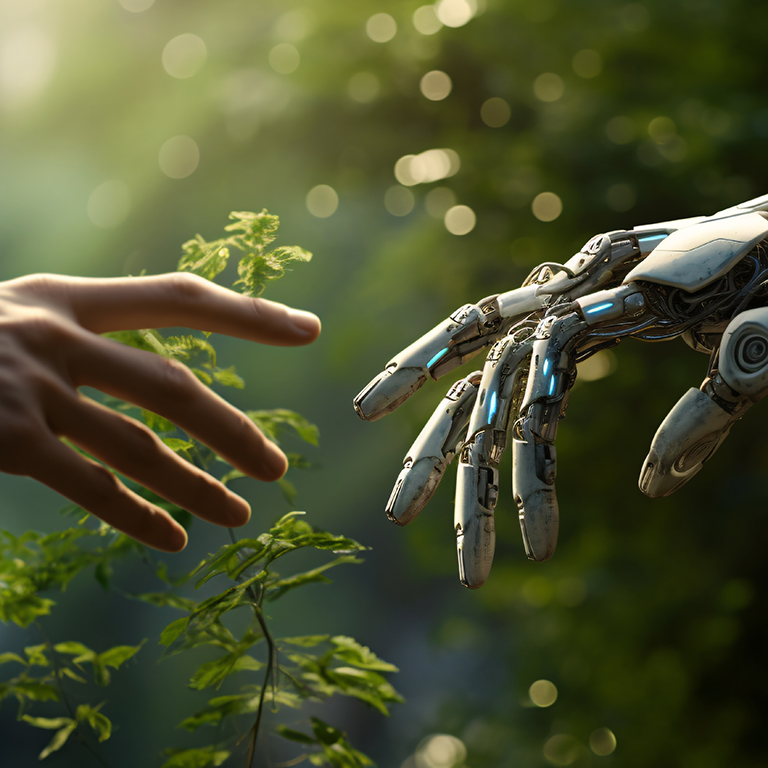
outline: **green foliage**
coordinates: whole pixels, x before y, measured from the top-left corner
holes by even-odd
[[[234,221],[224,228],[233,235],[210,242],[198,235],[183,245],[184,255],[178,265],[179,270],[190,272],[212,280],[226,268],[232,247],[242,253],[238,266],[239,278],[234,285],[241,286],[246,295],[257,296],[263,292],[267,282],[283,276],[287,264],[295,261],[306,262],[311,259],[311,254],[297,246],[280,247],[271,251],[266,250],[275,239],[280,219],[264,210],[260,213],[242,212],[232,212],[229,217]]]
[[[47,535],[31,531],[19,536],[0,531],[0,620],[38,631],[44,642],[24,647],[24,653],[0,652],[0,665],[19,673],[0,683],[0,699],[16,698],[19,719],[32,727],[55,731],[40,760],[65,747],[73,734],[105,766],[96,746],[112,736],[112,723],[97,704],[75,703],[71,683],[109,686],[112,671],[133,660],[146,641],[97,651],[76,640],[49,642],[39,620],[49,615],[57,603],[48,594],[64,590],[77,575],[88,570],[105,590],[111,587],[117,559],[137,556],[150,566],[165,589],[126,596],[159,608],[182,611],[185,615],[169,623],[159,637],[166,658],[205,647],[216,649],[220,656],[199,663],[189,682],[189,688],[209,696],[234,680],[244,681],[236,692],[223,691],[208,699],[206,706],[183,720],[179,727],[191,731],[230,719],[239,730],[245,717],[248,754],[244,765],[251,766],[265,706],[299,708],[304,700],[323,701],[336,694],[356,698],[386,715],[390,704],[403,700],[381,674],[398,670],[349,637],[320,635],[274,638],[262,606],[306,585],[329,582],[326,572],[337,565],[361,563],[356,555],[367,548],[352,539],[317,529],[298,510],[281,516],[267,531],[238,540],[230,529],[230,540],[191,571],[171,578],[165,563],[153,563],[151,551],[105,524],[92,520],[84,509],[71,505],[62,512],[77,519],[77,526]],[[311,255],[296,247],[266,251],[277,232],[278,218],[264,213],[233,213],[228,237],[209,243],[199,237],[185,244],[179,268],[212,279],[224,269],[232,246],[241,252],[237,285],[252,296],[261,292],[266,282],[280,276],[291,261],[307,261]],[[242,388],[245,384],[233,367],[219,368],[215,349],[206,335],[164,336],[154,329],[107,334],[122,343],[185,363],[204,384]],[[173,451],[202,468],[225,466],[223,482],[244,476],[204,445],[177,430],[176,426],[161,416],[107,396],[104,402],[143,421]],[[306,756],[312,764],[356,768],[372,764],[367,757],[353,749],[343,733],[313,717],[312,734],[301,743],[312,748]],[[297,413],[284,409],[246,411],[249,418],[274,442],[286,429],[313,446],[318,444],[318,429]],[[221,765],[235,755],[236,744],[222,742],[205,747],[166,750],[163,768],[204,768]],[[313,551],[326,559],[317,566],[281,575],[272,568],[277,561],[299,551]],[[133,491],[170,512],[185,528],[192,524],[192,515],[123,477]],[[193,580],[197,589],[215,580],[225,583],[218,593],[199,600],[178,591]],[[233,610],[249,611],[252,621],[237,637],[224,621]],[[59,703],[67,714],[53,717],[28,714],[27,708],[48,702]],[[290,467],[308,466],[306,458],[290,453]],[[297,741],[296,732],[281,728],[280,734]],[[282,481],[286,496],[295,493],[289,482]]]

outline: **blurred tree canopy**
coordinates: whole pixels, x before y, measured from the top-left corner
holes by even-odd
[[[766,413],[756,407],[697,479],[668,500],[649,501],[635,488],[640,465],[658,423],[681,394],[704,377],[707,361],[680,343],[620,345],[599,381],[578,383],[558,439],[562,527],[558,553],[545,565],[525,561],[509,488],[499,502],[496,564],[485,588],[470,594],[456,581],[450,480],[416,523],[402,531],[384,521],[383,508],[402,455],[446,386],[435,384],[391,418],[372,427],[355,420],[350,399],[395,353],[461,304],[517,285],[537,262],[566,259],[596,232],[709,213],[766,192],[768,109],[761,51],[768,7],[743,0],[614,1],[514,0],[355,0],[184,0],[0,0],[0,274],[4,279],[35,270],[108,276],[170,270],[189,231],[216,232],[228,210],[268,208],[282,217],[285,242],[302,242],[317,259],[268,295],[321,313],[324,337],[307,351],[257,349],[233,342],[227,347],[264,407],[287,404],[321,425],[320,470],[298,481],[299,498],[322,527],[333,525],[375,547],[366,564],[341,590],[336,621],[404,670],[396,684],[409,700],[386,724],[349,714],[357,744],[388,768],[587,766],[764,767],[767,674],[761,644],[766,632]],[[58,503],[22,481],[2,479],[3,525],[13,530],[57,524],[48,511]],[[150,714],[160,723],[162,706],[135,702],[114,765],[135,765],[156,742],[134,737]],[[0,731],[6,766],[25,766],[28,746],[6,715]],[[89,622],[90,587],[74,584],[72,621]],[[269,488],[251,489],[255,507],[283,509]],[[324,623],[310,601],[282,620]],[[20,642],[11,630],[0,628],[5,645]]]

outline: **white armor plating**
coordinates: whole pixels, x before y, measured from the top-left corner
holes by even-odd
[[[640,475],[640,489],[652,498],[670,494],[697,473],[752,404],[768,394],[768,224],[768,194],[710,216],[669,221],[596,236],[564,264],[548,261],[535,268],[520,288],[463,307],[390,361],[386,368],[353,401],[359,417],[372,421],[394,410],[431,377],[436,379],[491,346],[483,371],[471,374],[452,388],[409,451],[386,509],[390,518],[403,525],[413,520],[431,497],[455,454],[460,455],[454,520],[461,583],[474,589],[488,578],[495,545],[494,511],[498,494],[498,466],[507,442],[512,441],[513,486],[527,556],[538,561],[549,559],[556,547],[559,513],[554,487],[556,470],[555,435],[576,376],[576,364],[629,336],[653,342],[682,336],[694,349],[710,354],[709,373],[699,389],[690,389],[668,414],[654,438]]]

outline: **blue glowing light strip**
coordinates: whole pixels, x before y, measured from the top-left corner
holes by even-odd
[[[548,392],[549,396],[552,396],[555,390],[556,386],[556,377],[553,375],[551,378],[550,383],[549,390]]]
[[[605,302],[607,303],[600,304],[596,306],[586,310],[585,311],[586,314],[590,314],[600,312],[610,308],[614,306],[613,302]]]
[[[550,359],[545,359],[542,369],[542,373],[545,377],[546,376],[548,372],[550,364]]]
[[[646,244],[652,245],[651,250],[656,247],[659,243],[653,243],[653,241],[661,241],[667,238],[669,234],[658,234],[656,235],[649,235],[644,237],[642,236],[638,237],[638,241],[640,245],[641,245],[641,250],[646,250],[642,247]]]
[[[488,421],[491,422],[496,414],[497,406],[497,393],[493,392],[491,396],[489,404],[489,408]]]
[[[449,348],[447,347],[440,351],[427,363],[427,367],[430,368],[438,361],[447,353]]]

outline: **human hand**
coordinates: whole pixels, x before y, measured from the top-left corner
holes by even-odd
[[[768,195],[709,216],[666,222],[596,236],[565,264],[545,263],[534,269],[521,287],[463,307],[396,356],[355,399],[355,409],[362,418],[373,421],[396,409],[431,377],[437,379],[493,344],[483,370],[472,373],[452,387],[405,457],[404,465],[387,504],[387,516],[402,526],[413,520],[433,495],[449,462],[460,454],[454,519],[461,582],[472,589],[481,586],[488,577],[494,553],[495,532],[494,511],[499,491],[498,466],[507,442],[512,443],[513,486],[526,553],[532,560],[546,560],[555,552],[560,514],[554,488],[556,468],[555,437],[559,420],[564,416],[578,363],[629,336],[656,342],[682,336],[694,349],[710,354],[709,373],[699,389],[691,388],[669,413],[656,434],[640,474],[640,489],[652,498],[670,494],[696,474],[751,405],[768,392]]]
[[[134,480],[169,501],[210,522],[229,527],[245,525],[250,516],[250,505],[210,475],[175,454],[148,427],[81,394],[77,388],[86,385],[161,415],[210,448],[243,473],[267,482],[280,478],[287,470],[287,458],[244,414],[201,383],[184,364],[99,336],[110,331],[179,326],[280,346],[299,346],[316,340],[321,324],[315,315],[263,299],[242,296],[187,272],[145,277],[96,279],[37,274],[0,283],[0,471],[37,479],[122,532],[153,548],[174,553],[186,546],[186,532],[167,512],[130,491],[108,467]],[[63,437],[104,464],[98,463],[67,446],[59,437]]]

